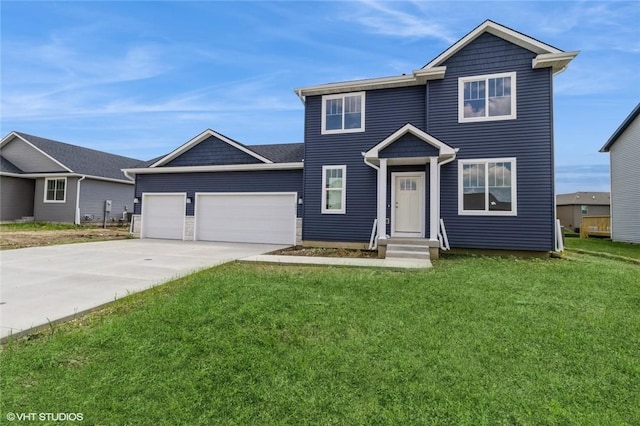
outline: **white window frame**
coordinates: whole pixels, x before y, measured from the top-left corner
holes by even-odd
[[[45,178],[44,185],[44,190],[43,203],[66,203],[67,181],[67,177],[57,177],[55,178]],[[61,200],[50,200],[47,198],[48,190],[48,181],[57,181],[61,180],[64,182],[64,186],[63,199]],[[55,196],[55,190],[54,192],[54,198]],[[57,182],[56,185],[57,188]]]
[[[516,104],[517,93],[516,86],[516,72],[508,72],[504,73],[481,75],[477,76],[461,77],[458,80],[458,109],[459,115],[458,122],[460,123],[477,122],[492,121],[511,120],[517,118]],[[488,94],[489,80],[497,78],[503,78],[506,77],[511,77],[511,82],[510,86],[511,94],[511,115],[489,116],[489,98]],[[482,81],[485,80],[485,116],[481,117],[464,117],[464,87],[465,83]]]
[[[346,165],[328,165],[322,167],[322,181],[321,212],[323,214],[346,214]],[[342,194],[341,203],[342,209],[329,209],[326,207],[327,195],[327,191],[332,190],[325,187],[326,175],[328,170],[335,170],[337,169],[342,170],[342,189],[341,187]]]
[[[334,95],[326,95],[322,96],[322,123],[321,134],[333,134],[348,133],[365,132],[365,92],[352,92],[350,93],[345,93]],[[360,127],[347,129],[344,128],[344,119],[345,115],[344,100],[347,97],[353,97],[355,96],[360,96],[361,100],[361,120]],[[328,130],[326,127],[326,100],[342,99],[343,103],[342,116],[342,127],[339,129],[334,129]]]
[[[509,157],[507,158],[471,159],[458,160],[458,215],[487,216],[517,216],[517,162],[515,157]],[[489,185],[485,179],[485,210],[464,210],[464,175],[463,173],[464,165],[475,164],[484,164],[485,168],[485,177],[488,176],[488,163],[499,163],[502,162],[511,162],[511,211],[493,211],[489,210]]]

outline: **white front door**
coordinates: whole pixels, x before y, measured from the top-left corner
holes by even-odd
[[[425,172],[399,172],[397,173],[392,173],[392,191],[391,228],[392,236],[405,237],[424,237],[425,205],[424,183],[425,177]]]

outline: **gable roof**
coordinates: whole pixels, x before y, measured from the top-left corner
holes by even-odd
[[[207,139],[212,136],[217,139],[255,158],[261,162],[269,164],[274,162],[253,151],[246,146],[211,129],[207,129],[187,142],[149,166],[149,167],[153,168],[162,166],[168,163]]]
[[[489,33],[538,54],[531,63],[533,69],[551,67],[555,75],[567,68],[568,63],[578,55],[579,51],[565,52],[555,47],[490,20],[486,20],[420,69],[412,71],[410,75],[404,74],[400,76],[396,76],[327,84],[293,89],[304,103],[304,97],[308,96],[398,87],[403,87],[422,84],[429,80],[442,79],[446,72],[446,66],[443,65],[448,59],[484,33]]]
[[[530,51],[535,53],[539,56],[533,60],[532,68],[552,67],[555,74],[565,69],[568,64],[579,52],[565,52],[555,47],[507,27],[490,20],[486,20],[439,55],[423,67],[423,69],[429,69],[441,66],[452,56],[465,47],[481,35],[485,33],[489,33]]]
[[[636,118],[640,113],[640,102],[627,117],[617,129],[605,144],[598,152],[609,152],[611,147],[618,139],[622,134]]]
[[[560,194],[556,195],[556,206],[569,205],[610,205],[610,192],[576,192],[574,193]]]
[[[403,136],[407,134],[412,134],[421,140],[437,149],[441,158],[455,158],[457,150],[429,134],[416,127],[409,122],[402,127],[363,154],[366,161],[379,162],[380,152],[397,141]]]
[[[34,148],[46,157],[57,163],[63,168],[70,173],[89,176],[130,182],[122,172],[121,168],[132,167],[140,164],[140,160],[82,147],[14,131],[0,141],[0,149],[16,139]],[[27,174],[9,161],[22,174]],[[3,163],[2,172],[9,172],[5,168]],[[42,170],[43,174],[51,170]],[[8,161],[5,157],[3,161]]]

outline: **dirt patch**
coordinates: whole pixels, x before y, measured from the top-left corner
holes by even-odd
[[[276,251],[269,254],[276,255],[303,256],[322,257],[360,258],[377,258],[378,256],[377,251],[362,250],[356,249],[334,248],[318,248],[298,246]]]
[[[74,243],[104,241],[125,239],[129,237],[129,233],[127,228],[82,228],[80,229],[56,230],[30,230],[26,231],[6,230],[0,230],[0,249],[2,250],[54,245]]]

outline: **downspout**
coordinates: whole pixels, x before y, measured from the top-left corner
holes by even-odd
[[[77,182],[76,198],[75,225],[80,225],[80,195],[81,181],[85,179],[86,177],[87,176],[82,176]]]
[[[302,90],[300,89],[296,89],[298,90],[294,90],[294,91],[300,100],[303,105],[304,107],[305,105],[305,98],[302,94]]]
[[[455,151],[454,155],[447,159],[441,162],[438,162],[438,168],[437,172],[438,178],[438,201],[437,199],[438,204],[437,208],[438,224],[440,224],[441,219],[441,210],[440,206],[441,200],[440,194],[441,196],[441,167],[452,162],[452,161],[456,159],[456,155],[460,149],[455,147],[454,151]]]

